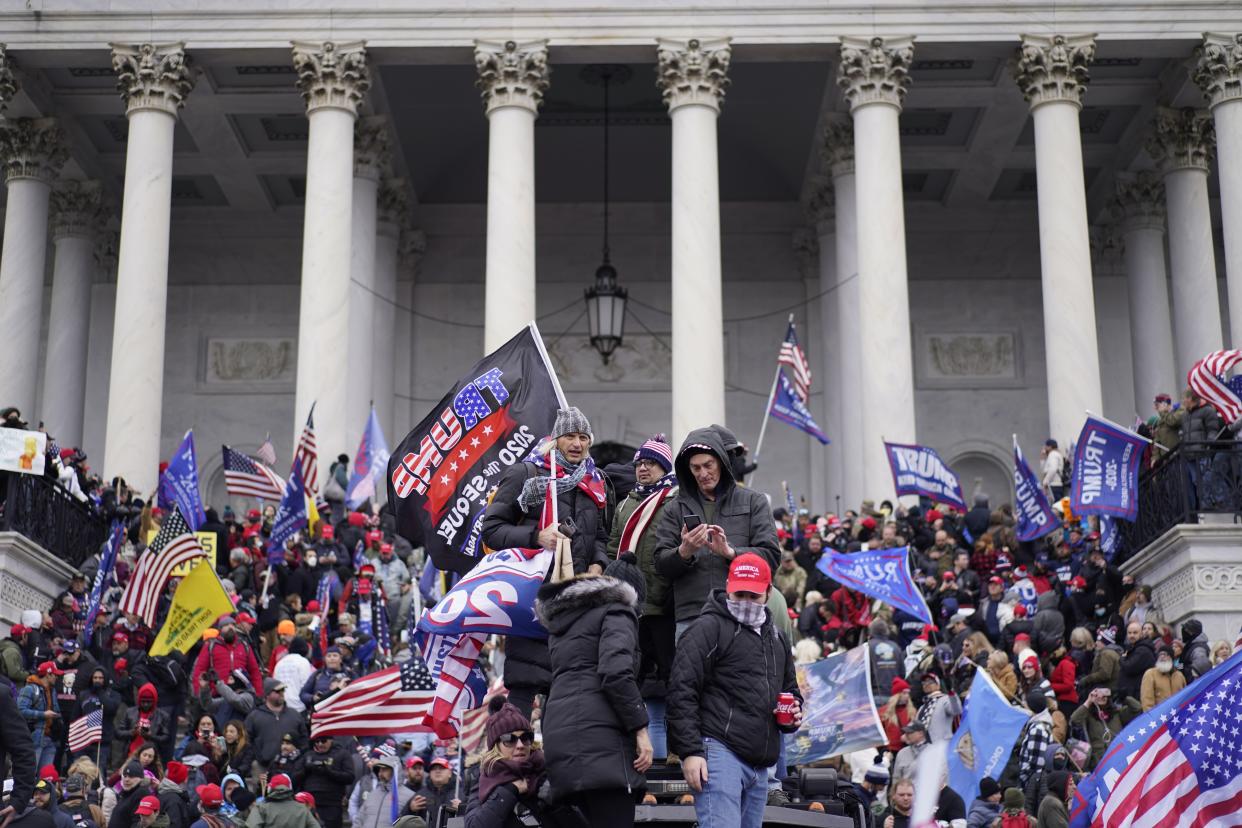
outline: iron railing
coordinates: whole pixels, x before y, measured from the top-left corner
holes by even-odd
[[[1197,524],[1202,514],[1232,515],[1235,522],[1242,522],[1242,443],[1230,441],[1183,443],[1140,477],[1138,519],[1132,523],[1121,521],[1122,534],[1128,555],[1136,554],[1177,524]]]
[[[38,475],[0,472],[0,531],[12,531],[23,535],[76,569],[102,546],[107,537],[108,528],[105,520],[89,504],[78,500],[55,482]]]

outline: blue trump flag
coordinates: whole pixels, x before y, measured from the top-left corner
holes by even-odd
[[[849,587],[911,614],[928,624],[935,623],[929,608],[911,574],[909,566],[909,547],[891,549],[871,550],[848,554],[829,549],[816,565],[823,573]]]
[[[1100,531],[1100,548],[1103,552],[1107,561],[1111,563],[1120,545],[1120,527],[1117,519],[1107,515],[1101,515],[1099,519]]]
[[[1137,517],[1139,476],[1146,441],[1135,433],[1095,416],[1088,416],[1077,442],[1072,474],[1071,508],[1074,513],[1084,515],[1110,515],[1132,521]]]
[[[1033,541],[1057,529],[1059,525],[1057,518],[1043,492],[1038,479],[1027,464],[1018,443],[1016,435],[1014,435],[1013,449],[1014,453],[1014,480],[1017,518],[1016,535],[1020,541]]]
[[[124,542],[125,526],[124,521],[114,520],[111,526],[109,537],[103,552],[98,570],[96,572],[89,598],[86,619],[81,638],[83,645],[87,642],[92,631],[101,606],[103,592],[112,574],[119,551]]]
[[[831,443],[829,439],[814,421],[810,412],[795,392],[790,382],[778,369],[776,390],[768,412],[772,417],[791,425],[814,437],[823,444]]]
[[[305,489],[300,464],[295,464],[287,484],[280,504],[273,521],[272,532],[268,545],[268,564],[274,565],[284,561],[285,555],[284,543],[295,533],[308,525]]]
[[[979,796],[979,782],[985,777],[999,779],[1019,735],[1030,714],[1024,709],[1011,706],[984,670],[978,670],[972,679],[960,726],[949,742],[947,761],[950,787],[967,802]]]
[[[182,442],[172,457],[159,482],[159,494],[161,502],[177,506],[192,531],[196,531],[206,521],[200,494],[198,474],[192,430],[188,430],[185,435]]]
[[[376,490],[376,481],[384,477],[390,456],[386,441],[374,407],[372,407],[354,462],[354,468],[347,490],[346,503],[351,508],[355,508],[365,501],[374,497]]]
[[[919,495],[936,502],[952,506],[964,512],[967,508],[957,475],[945,464],[934,449],[918,445],[889,443],[885,441],[884,445],[892,474],[897,495]]]
[[[547,632],[537,618],[534,611],[535,597],[551,565],[553,553],[544,549],[532,555],[529,550],[507,549],[490,553],[472,570],[453,586],[435,606],[427,610],[419,622],[419,629],[428,633],[447,635],[467,633],[499,634],[530,638],[547,638]]]

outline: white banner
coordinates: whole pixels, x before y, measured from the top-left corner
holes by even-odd
[[[45,455],[47,444],[47,435],[43,432],[5,428],[0,428],[0,471],[10,471],[20,473],[43,475],[45,471]]]

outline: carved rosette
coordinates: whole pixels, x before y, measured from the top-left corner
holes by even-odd
[[[854,170],[854,133],[852,120],[830,121],[823,129],[821,153],[821,162],[834,178],[843,175],[852,174]]]
[[[378,232],[389,232],[395,235],[400,234],[400,228],[405,226],[409,212],[407,188],[405,178],[384,178],[380,183],[378,198]]]
[[[95,260],[101,271],[105,282],[113,281],[115,277],[118,263],[119,249],[119,230],[113,229],[101,229],[97,236],[94,252]]]
[[[1097,268],[1107,268],[1115,265],[1124,250],[1124,241],[1115,224],[1110,222],[1101,224],[1092,225],[1089,229],[1089,240],[1091,259]]]
[[[1117,177],[1114,205],[1115,210],[1120,216],[1126,229],[1155,229],[1163,231],[1165,226],[1165,198],[1163,180],[1159,175],[1151,171],[1143,171],[1136,173],[1119,173]]]
[[[474,57],[478,77],[476,81],[487,114],[500,107],[514,106],[537,112],[550,81],[547,40],[524,42],[508,41],[504,42],[476,41]]]
[[[875,38],[841,37],[841,57],[837,81],[853,111],[861,106],[878,103],[900,108],[910,82],[909,71],[914,56],[913,37]]]
[[[1232,34],[1205,33],[1203,44],[1196,49],[1197,64],[1193,74],[1194,79],[1208,100],[1210,108],[1231,100],[1242,100],[1242,33]]]
[[[52,234],[53,240],[68,237],[93,237],[99,227],[99,214],[101,210],[101,189],[98,181],[63,180],[56,185],[51,192]]]
[[[1013,66],[1014,77],[1031,109],[1048,102],[1067,102],[1081,107],[1089,79],[1089,65],[1096,55],[1095,35],[1064,36],[1024,35]]]
[[[50,118],[19,118],[5,121],[0,128],[0,159],[4,166],[6,182],[22,179],[36,179],[50,184],[68,157],[63,131],[55,120]]]
[[[128,114],[144,110],[157,110],[176,116],[194,86],[194,79],[184,42],[169,44],[112,44],[112,67],[118,78],[117,88],[126,103]]]
[[[828,176],[818,175],[812,181],[806,205],[806,212],[808,220],[815,225],[826,224],[830,225],[826,229],[831,230],[831,225],[835,219],[835,193],[832,179]]]
[[[706,40],[694,39],[685,40],[659,39],[657,51],[657,85],[670,112],[684,105],[705,105],[719,112],[729,84],[728,71],[731,59],[731,49],[728,38]]]
[[[19,86],[13,68],[13,62],[7,52],[6,44],[0,44],[0,112],[3,112],[18,90]]]
[[[382,170],[389,164],[389,135],[386,119],[382,116],[359,117],[355,122],[354,135],[354,176],[378,181]]]
[[[358,41],[337,43],[330,41],[321,43],[294,41],[292,51],[294,68],[297,75],[297,86],[304,99],[308,115],[321,108],[343,109],[356,116],[359,105],[370,86],[369,70],[364,42]]]
[[[426,250],[427,242],[424,230],[413,228],[404,228],[401,235],[398,252],[400,266],[398,271],[412,275],[417,271]]]
[[[1207,111],[1190,108],[1177,109],[1166,107],[1158,107],[1154,118],[1153,133],[1147,143],[1147,151],[1165,173],[1193,168],[1208,171],[1214,147],[1214,130],[1212,118]]]

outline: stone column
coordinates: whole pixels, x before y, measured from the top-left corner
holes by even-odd
[[[1014,69],[1015,79],[1031,109],[1035,133],[1039,231],[1050,435],[1065,447],[1077,437],[1087,409],[1101,415],[1103,407],[1081,145],[1078,116],[1089,76],[1087,68],[1096,50],[1093,36],[1023,36]]]
[[[819,351],[820,357],[815,364],[821,365],[815,386],[823,392],[819,423],[833,442],[819,450],[824,462],[815,465],[825,467],[824,491],[815,500],[816,506],[833,511],[833,497],[841,495],[843,479],[840,424],[843,418],[845,400],[841,393],[840,338],[836,260],[835,196],[830,177],[820,176],[814,183],[807,209],[812,239],[804,243],[795,235],[795,251],[810,256],[812,246],[817,253],[815,257],[815,279],[809,283],[808,294],[818,294],[820,324]],[[814,354],[814,344],[809,341],[803,344],[808,354]],[[815,451],[820,444],[811,437],[810,450]]]
[[[386,179],[381,184],[379,192],[379,210],[376,236],[375,267],[375,319],[372,351],[374,355],[372,381],[374,403],[380,423],[391,449],[400,435],[395,434],[393,418],[395,375],[395,328],[397,316],[397,282],[400,235],[408,214],[405,181],[400,179]]]
[[[1217,144],[1217,172],[1219,181],[1230,321],[1231,345],[1235,348],[1242,347],[1242,33],[1228,34],[1207,33],[1198,54],[1199,61],[1193,77],[1206,96],[1214,119]]]
[[[862,478],[864,495],[878,501],[895,496],[893,483],[883,441],[910,443],[917,441],[913,395],[913,364],[909,312],[900,145],[898,123],[902,101],[909,83],[908,71],[914,55],[911,38],[857,38],[843,37],[838,83],[850,105],[853,118],[857,249],[860,389],[855,409],[862,420]]]
[[[1156,112],[1153,134],[1146,147],[1163,174],[1169,233],[1169,253],[1172,276],[1172,308],[1178,372],[1184,372],[1206,354],[1222,348],[1222,329],[1207,178],[1212,151],[1212,120],[1207,112],[1188,108],[1179,110],[1161,107]]]
[[[51,197],[53,209],[52,232],[54,247],[53,282],[42,390],[41,418],[46,422],[48,431],[63,447],[80,447],[82,443],[92,283],[97,266],[95,260],[95,239],[100,207],[100,188],[98,182],[63,181],[53,191]]]
[[[1124,244],[1124,261],[1128,287],[1136,412],[1145,417],[1150,411],[1155,395],[1163,391],[1178,399],[1181,385],[1176,371],[1164,245],[1165,212],[1164,207],[1164,188],[1158,175],[1149,172],[1118,176],[1116,191],[1116,205],[1121,217],[1121,228]]]
[[[358,446],[347,441],[348,379],[350,326],[352,211],[354,127],[358,106],[370,84],[364,43],[358,42],[293,43],[293,59],[298,86],[306,104],[309,125],[296,388],[293,444],[296,440],[314,403],[321,480],[325,480],[329,466],[341,452],[351,456]]]
[[[116,302],[116,275],[119,232],[112,229],[105,229],[98,232],[94,253],[96,269],[91,291],[89,329],[82,446],[89,456],[91,465],[95,467],[106,454],[106,413],[108,409],[110,370]],[[106,228],[108,222],[101,222]]]
[[[7,401],[1,405],[16,405],[32,426],[44,417],[44,411],[34,411],[43,308],[50,184],[67,157],[62,131],[54,120],[19,118],[5,123],[0,129],[0,162],[4,167],[7,192],[3,239],[3,254],[0,258],[0,328],[3,338],[0,354],[0,394]]]
[[[835,318],[830,319],[831,331],[825,323],[824,308],[821,285],[819,234],[817,226],[796,227],[791,235],[794,257],[803,286],[803,296],[807,303],[803,322],[798,329],[799,340],[812,365],[812,394],[807,406],[820,427],[836,421],[841,397],[824,390],[839,387],[836,366],[823,363],[815,355],[817,342],[823,345],[835,332]],[[824,446],[814,437],[804,435],[807,456],[810,462],[807,484],[800,492],[811,503],[820,504],[828,501],[830,490],[837,493],[838,462],[831,450],[834,443]],[[822,185],[827,182],[816,182],[822,184],[808,204],[808,217],[812,219],[821,214],[824,196],[831,200],[831,192],[823,194]],[[790,480],[797,497],[800,489]],[[831,251],[826,251],[823,256],[832,256]]]
[[[484,312],[484,350],[487,354],[499,347],[536,317],[535,193],[534,125],[544,92],[548,88],[550,71],[547,61],[547,40],[520,42],[475,41],[475,60],[485,113],[489,121],[486,265]]]
[[[355,124],[351,222],[351,281],[349,293],[349,326],[345,432],[348,451],[352,456],[363,433],[375,393],[373,382],[374,364],[378,356],[374,339],[377,308],[382,302],[376,292],[378,194],[380,177],[389,160],[387,121],[381,116],[360,117]]]
[[[727,86],[731,50],[727,40],[660,40],[658,47],[658,84],[672,121],[672,267],[672,442],[676,445],[694,428],[726,422],[722,289],[716,121]]]
[[[397,309],[395,326],[394,389],[394,407],[395,433],[390,439],[391,448],[413,427],[415,419],[425,412],[425,406],[414,401],[414,382],[416,319],[412,312],[415,307],[415,290],[419,265],[426,247],[426,238],[421,230],[407,228],[401,235],[398,251],[398,280],[396,285]]]

